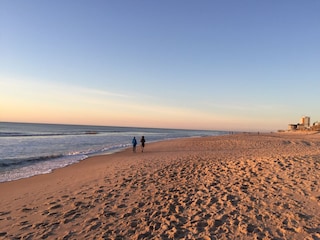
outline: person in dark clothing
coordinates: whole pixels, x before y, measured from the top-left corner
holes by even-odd
[[[145,143],[146,141],[144,136],[142,136],[140,141],[141,143],[141,147],[142,153],[144,151]]]

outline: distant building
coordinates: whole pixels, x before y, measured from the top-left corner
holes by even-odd
[[[318,121],[314,122],[311,126],[310,121],[310,117],[308,116],[304,116],[300,119],[300,123],[294,124],[288,124],[288,131],[319,131],[320,133],[320,122]]]
[[[289,124],[288,126],[288,130],[297,130],[298,128],[298,124]]]
[[[306,116],[303,116],[301,119],[301,120],[300,124],[305,128],[309,128],[310,126],[310,117]]]
[[[316,131],[320,131],[320,122],[317,121],[316,123],[315,121],[311,127],[311,130]]]
[[[312,130],[310,129],[315,127],[313,126],[314,127],[310,127],[310,117],[308,116],[304,116],[300,119],[300,123],[294,124],[288,124],[288,130],[290,131],[301,130],[303,131],[308,130]]]

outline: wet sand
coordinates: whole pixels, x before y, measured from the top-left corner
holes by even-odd
[[[89,158],[77,164],[56,170],[52,173],[0,184],[0,238],[7,239],[195,239],[320,239],[320,134],[237,134],[226,136],[183,139],[146,144],[145,152],[141,153],[138,148],[135,154],[130,148],[118,153]]]

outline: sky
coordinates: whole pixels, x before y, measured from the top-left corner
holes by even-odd
[[[11,0],[0,0],[0,121],[53,123],[168,128],[246,131],[275,131],[288,128],[288,123],[299,123],[302,116],[311,116],[311,123],[320,121],[319,95],[320,83],[320,1],[274,0],[261,1],[251,0],[200,0],[170,0],[155,1],[145,0],[129,1],[79,0],[75,1]]]

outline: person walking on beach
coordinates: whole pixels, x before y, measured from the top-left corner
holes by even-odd
[[[136,152],[136,149],[137,141],[135,137],[133,137],[132,142],[133,148],[133,152]]]
[[[141,143],[141,147],[142,153],[144,150],[145,144],[146,140],[145,140],[144,136],[142,136],[140,141]]]

